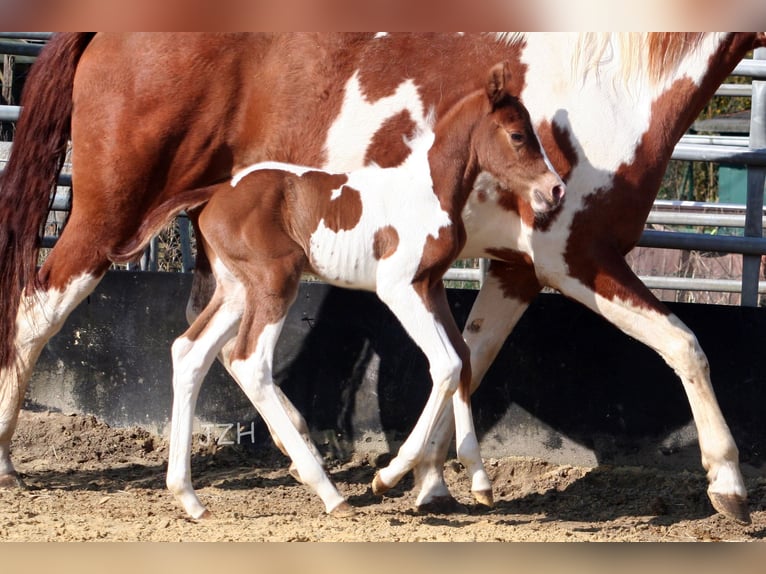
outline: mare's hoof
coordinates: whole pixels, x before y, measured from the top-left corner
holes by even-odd
[[[735,495],[728,495],[717,493],[708,492],[708,495],[714,509],[725,516],[741,524],[750,524],[751,520],[746,497],[742,497]]]
[[[494,502],[493,493],[491,489],[486,490],[472,491],[472,493],[476,501],[480,504],[490,508],[494,506]]]
[[[433,498],[429,501],[417,506],[416,509],[419,513],[430,514],[450,514],[467,511],[466,507],[457,502],[455,498],[451,496],[442,496]]]
[[[376,473],[371,485],[372,491],[374,495],[379,496],[383,494],[389,490],[390,486],[386,485],[380,477],[379,473]]]
[[[333,517],[344,518],[350,517],[356,515],[356,509],[347,502],[343,501],[337,506],[332,510],[328,513]]]
[[[11,473],[0,475],[0,489],[20,489],[24,490],[27,488],[26,485],[18,474],[14,472],[15,473]]]

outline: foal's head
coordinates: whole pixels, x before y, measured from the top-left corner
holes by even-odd
[[[507,64],[499,64],[491,69],[484,93],[475,93],[456,106],[445,119],[452,122],[457,129],[468,129],[471,133],[468,175],[471,179],[481,171],[488,172],[504,187],[530,204],[535,212],[540,214],[548,212],[558,207],[565,193],[565,186],[559,175],[554,171],[533,128],[527,109],[510,90],[510,71]],[[472,122],[474,127],[465,126]]]

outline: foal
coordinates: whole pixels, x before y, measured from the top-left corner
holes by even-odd
[[[457,454],[471,476],[474,495],[487,506],[492,504],[491,484],[482,463],[470,409],[470,354],[448,307],[442,277],[466,242],[461,213],[478,174],[485,170],[540,213],[559,205],[565,184],[548,164],[524,106],[508,90],[510,74],[502,63],[491,70],[485,90],[477,91],[457,103],[430,132],[416,136],[409,144],[413,153],[397,168],[368,167],[345,174],[332,174],[300,166],[271,162],[256,164],[238,174],[233,181],[181,194],[157,210],[158,217],[142,226],[139,237],[114,258],[128,259],[162,223],[179,210],[207,203],[199,215],[200,243],[210,260],[217,287],[209,304],[172,347],[174,392],[167,486],[194,519],[209,513],[196,496],[191,483],[190,449],[194,407],[203,378],[219,352],[230,371],[263,418],[281,449],[292,459],[296,478],[316,489],[328,512],[343,513],[352,510],[322,470],[322,461],[310,441],[299,431],[293,408],[286,408],[272,380],[272,357],[286,314],[296,295],[302,271],[307,270],[338,286],[375,291],[428,358],[433,389],[417,424],[390,464],[376,475],[372,489],[379,494],[396,484],[418,461],[436,421],[452,396],[457,434]]]

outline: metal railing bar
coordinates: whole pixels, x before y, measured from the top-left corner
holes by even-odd
[[[766,255],[766,238],[760,237],[746,237],[710,235],[671,231],[644,230],[637,246],[670,249],[693,250],[704,251],[737,253],[745,255]]]
[[[693,277],[653,276],[639,276],[642,282],[650,289],[659,289],[693,291],[728,292],[735,293],[740,292],[742,287],[742,282],[738,279],[712,279]],[[766,281],[758,281],[758,293],[766,293]]]

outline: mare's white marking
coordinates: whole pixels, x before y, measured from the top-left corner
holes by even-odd
[[[323,168],[333,172],[347,172],[358,168],[363,165],[367,150],[375,134],[385,121],[406,110],[416,126],[416,131],[425,131],[429,126],[423,104],[413,80],[407,80],[399,85],[393,94],[371,102],[362,93],[358,72],[355,72],[346,84],[344,98],[340,112],[328,131],[325,148],[327,158]]]
[[[59,331],[70,312],[94,289],[100,278],[86,272],[72,278],[63,290],[54,289],[36,292],[30,296],[22,296],[16,318],[17,331],[15,341],[17,353],[16,363],[5,369],[0,369],[0,435],[0,476],[15,473],[10,456],[10,441],[18,414],[18,407],[23,400],[27,385],[39,353],[50,338]]]

